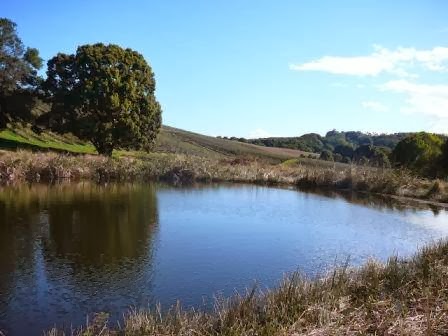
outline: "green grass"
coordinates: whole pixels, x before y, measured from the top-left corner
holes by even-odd
[[[232,157],[241,157],[267,160],[273,162],[278,162],[308,154],[300,151],[280,148],[271,148],[216,138],[182,130],[167,126],[163,126],[159,134],[154,148],[154,152],[181,154],[218,159],[222,159]],[[12,125],[11,127],[0,132],[0,149],[8,150],[17,149],[27,149],[35,151],[47,151],[52,150],[61,152],[65,152],[85,154],[96,154],[95,148],[89,143],[81,141],[73,135],[61,135],[46,131],[39,134],[34,133],[29,127],[25,127],[18,125]],[[132,156],[143,157],[147,155],[144,152],[117,150],[114,153],[115,156]]]
[[[5,150],[18,149],[27,149],[35,151],[49,151],[47,150],[55,151],[76,153],[91,154],[96,153],[95,148],[90,144],[81,142],[76,137],[68,135],[62,136],[49,132],[42,132],[40,135],[33,132],[28,128],[17,128],[12,129],[7,129],[0,132],[0,148]]]

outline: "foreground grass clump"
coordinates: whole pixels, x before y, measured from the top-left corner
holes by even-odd
[[[76,335],[224,335],[232,336],[267,335],[289,336],[298,335],[446,335],[448,331],[448,251],[448,242],[440,242],[432,246],[424,248],[413,258],[404,260],[392,257],[384,264],[370,262],[358,269],[340,268],[321,279],[309,280],[297,274],[286,277],[276,289],[264,292],[253,290],[243,295],[224,300],[218,300],[212,312],[190,311],[183,310],[180,305],[163,314],[159,308],[153,311],[145,310],[134,310],[125,315],[124,324],[109,323],[106,315],[98,315],[92,324],[72,333]],[[63,335],[63,332],[53,329],[47,335]]]
[[[122,156],[111,158],[95,155],[74,155],[51,153],[34,153],[26,151],[0,153],[0,183],[11,183],[20,181],[35,182],[50,182],[61,179],[78,180],[90,180],[102,182],[115,181],[119,182],[160,180],[177,183],[204,182],[220,182],[225,181],[234,182],[291,185],[301,188],[322,188],[351,190],[417,198],[440,202],[448,202],[448,188],[446,182],[439,180],[433,181],[419,178],[405,171],[340,164],[329,165],[328,163],[322,164],[320,160],[308,159],[292,164],[272,164],[266,161],[241,158],[212,159],[190,155],[158,153],[130,156]]]

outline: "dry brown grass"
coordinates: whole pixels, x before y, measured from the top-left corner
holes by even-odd
[[[179,305],[164,313],[158,306],[154,311],[144,310],[129,311],[122,326],[107,321],[107,315],[99,314],[90,325],[73,332],[73,335],[121,335],[208,336],[215,335],[240,336],[347,335],[448,335],[448,242],[440,242],[422,250],[414,258],[403,260],[392,257],[384,265],[373,261],[358,269],[339,268],[321,279],[309,280],[298,274],[293,274],[285,278],[276,289],[264,292],[252,290],[243,295],[238,295],[226,300],[218,300],[212,312],[184,310]],[[53,328],[47,335],[63,335],[62,331]]]
[[[359,269],[337,269],[331,274],[319,280],[309,280],[296,273],[288,277],[275,289],[267,292],[250,291],[244,295],[218,301],[213,312],[187,311],[178,306],[163,314],[161,309],[132,311],[127,314],[124,323],[120,326],[113,322],[108,322],[106,315],[100,313],[91,324],[73,333],[73,335],[229,335],[276,335],[281,336],[304,335],[448,335],[448,243],[444,242],[424,249],[415,257],[409,260],[390,259],[386,264],[371,262]],[[272,165],[263,162],[240,159],[215,160],[183,155],[153,154],[143,158],[108,158],[97,156],[71,156],[51,153],[7,152],[0,155],[0,179],[5,183],[25,181],[50,181],[63,178],[72,180],[87,179],[99,181],[166,180],[177,183],[199,181],[224,181],[296,185],[303,188],[325,187],[329,189],[340,188],[423,198],[440,201],[448,201],[446,182],[420,179],[406,172],[355,166],[297,164],[293,165]],[[47,335],[61,335],[62,331],[53,329]]]
[[[154,153],[141,157],[108,158],[96,155],[72,155],[52,153],[34,153],[26,151],[0,153],[0,183],[13,183],[22,181],[35,182],[49,182],[61,179],[78,180],[84,179],[98,181],[136,181],[163,180],[175,183],[218,181],[271,184],[295,185],[301,188],[318,188],[343,189],[417,198],[440,202],[448,202],[448,187],[445,181],[437,180],[433,181],[420,178],[405,171],[367,167],[353,165],[331,164],[318,160],[298,161],[295,165],[283,164],[274,165],[263,161],[244,158],[232,158],[219,160],[187,155]]]

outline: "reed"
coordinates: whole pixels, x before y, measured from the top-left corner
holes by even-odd
[[[91,323],[70,333],[75,336],[100,335],[229,335],[277,335],[281,336],[316,335],[447,335],[448,329],[448,242],[444,241],[423,249],[413,258],[404,260],[392,257],[384,264],[372,261],[360,268],[339,268],[321,278],[309,279],[298,273],[287,276],[275,289],[263,291],[255,288],[243,294],[226,299],[218,299],[212,312],[188,310],[183,309],[180,304],[165,312],[159,306],[152,310],[131,310],[125,316],[124,323],[119,324],[108,319],[105,313],[96,315]],[[108,158],[90,155],[75,156],[51,153],[35,153],[20,151],[3,153],[0,157],[0,178],[3,183],[13,183],[43,181],[53,181],[59,179],[105,181],[165,180],[175,183],[188,183],[196,181],[223,181],[293,185],[303,188],[347,189],[423,198],[444,202],[448,201],[446,182],[440,180],[432,181],[419,178],[405,171],[344,165],[319,165],[318,161],[314,164],[273,165],[262,161],[230,158],[223,160],[204,159],[199,157],[169,154],[152,154],[142,157]],[[45,335],[64,335],[64,331],[54,328]]]
[[[124,324],[111,323],[104,313],[96,316],[90,324],[70,333],[77,336],[96,335],[162,335],[209,336],[213,335],[242,336],[346,335],[446,335],[448,326],[448,241],[441,241],[420,251],[414,257],[407,259],[392,257],[385,263],[371,261],[360,268],[341,267],[320,278],[308,279],[297,273],[287,276],[274,290],[264,291],[254,289],[228,299],[218,299],[212,312],[184,310],[179,303],[166,313],[159,306],[152,310],[132,310],[125,315]],[[47,336],[65,335],[62,331],[55,328],[46,333]]]
[[[382,169],[363,166],[321,163],[315,159],[312,165],[307,161],[299,161],[295,164],[274,164],[254,159],[250,160],[241,158],[215,159],[177,154],[167,154],[155,153],[137,157],[127,157],[110,158],[94,155],[72,155],[52,153],[34,153],[26,151],[6,152],[0,156],[0,183],[35,182],[50,182],[61,179],[74,180],[90,180],[102,182],[115,181],[120,182],[161,180],[174,183],[209,182],[227,181],[232,182],[291,185],[301,188],[318,188],[343,189],[417,198],[440,202],[448,202],[448,190],[446,181],[438,180],[434,181],[420,178],[404,170]]]

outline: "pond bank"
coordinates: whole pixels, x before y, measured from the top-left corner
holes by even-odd
[[[75,181],[84,180],[103,182],[155,181],[159,180],[175,183],[210,182],[235,182],[280,185],[293,185],[304,189],[311,188],[322,188],[358,191],[418,199],[438,203],[448,203],[448,186],[446,182],[438,180],[433,181],[419,178],[405,171],[358,166],[321,164],[320,160],[300,161],[294,165],[274,165],[261,161],[230,158],[225,160],[217,160],[185,155],[156,153],[141,157],[108,158],[95,155],[81,155],[77,156],[52,153],[35,153],[24,151],[2,153],[0,157],[0,184],[27,182],[51,182],[63,179]]]
[[[83,330],[75,331],[73,335],[266,335],[337,335],[376,334],[427,335],[444,334],[448,327],[448,294],[445,290],[448,286],[448,242],[444,241],[425,248],[411,259],[392,258],[385,264],[371,262],[360,268],[354,269],[340,268],[320,280],[311,280],[300,274],[292,274],[271,291],[262,293],[257,289],[246,294],[217,302],[213,312],[185,310],[178,306],[169,312],[141,310],[127,313],[124,322],[118,325],[116,320],[99,313]],[[183,156],[156,155],[143,159],[110,159],[99,157],[76,157],[47,154],[43,155],[18,152],[13,156],[0,158],[1,165],[13,178],[11,182],[36,182],[38,173],[41,181],[62,179],[104,181],[130,181],[164,179],[174,182],[215,181],[229,181],[300,186],[305,189],[320,185],[327,191],[343,187],[336,181],[351,178],[351,190],[366,185],[367,181],[378,182],[370,184],[369,189],[382,185],[378,181],[391,184],[394,179],[408,183],[400,190],[415,190],[416,186],[430,186],[440,182],[420,180],[401,172],[360,167],[350,167],[350,171],[327,168],[321,170],[305,166],[285,167],[281,165],[274,166],[258,162],[215,161]],[[62,335],[64,331],[53,329],[47,335]],[[15,196],[13,203],[18,203]]]
[[[322,279],[309,280],[296,273],[286,277],[276,289],[262,293],[256,289],[250,290],[246,294],[217,302],[213,313],[183,310],[179,305],[164,315],[159,308],[153,311],[146,310],[130,311],[125,317],[124,325],[119,326],[115,323],[107,323],[107,315],[99,314],[90,325],[81,330],[74,332],[73,335],[233,335],[280,335],[284,336],[303,335],[357,335],[361,334],[390,335],[443,335],[448,329],[448,275],[448,242],[444,241],[424,248],[411,259],[390,258],[386,264],[370,262],[358,269],[339,268]],[[61,335],[60,331],[53,329],[46,335]]]

